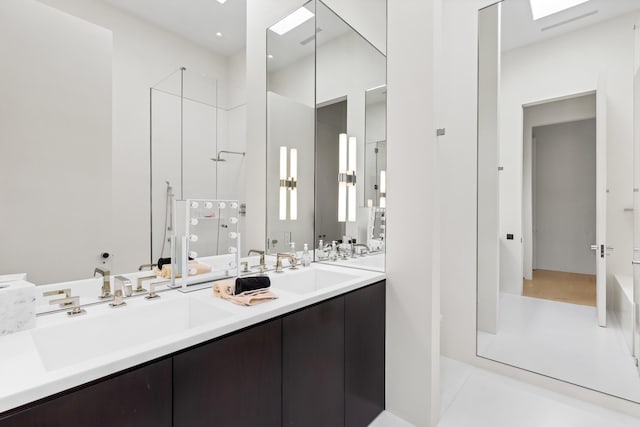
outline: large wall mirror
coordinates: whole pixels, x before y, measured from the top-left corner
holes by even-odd
[[[27,273],[27,280],[40,284],[91,278],[97,266],[116,274],[137,271],[140,266],[155,263],[160,256],[169,256],[169,238],[176,213],[170,208],[174,202],[190,198],[245,200],[245,158],[246,0],[218,2],[155,0],[7,0],[0,3],[0,52],[6,65],[0,72],[1,111],[0,116],[0,168],[2,175],[0,218],[0,274]],[[226,222],[219,215],[209,221],[215,232],[206,255],[227,253]],[[244,217],[240,216],[239,231],[244,231]]]
[[[267,128],[267,250],[272,253],[299,250],[306,244],[314,253],[315,261],[335,263],[346,266],[384,271],[386,184],[386,56],[382,53],[323,2],[316,1],[305,4],[267,29]],[[299,22],[290,28],[291,22]]]
[[[637,103],[638,38],[633,29],[640,21],[640,4],[636,1],[576,0],[570,8],[560,7],[560,3],[531,0],[505,0],[479,11],[478,113],[478,284],[477,355],[632,401],[640,402],[640,378],[636,361],[638,357],[638,279],[634,290],[633,256],[640,256],[634,243],[634,221],[638,224],[638,173],[634,174],[634,127],[638,130]]]

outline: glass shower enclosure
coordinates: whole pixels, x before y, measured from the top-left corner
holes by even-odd
[[[229,125],[229,110],[221,107],[219,81],[215,76],[207,75],[182,66],[150,88],[150,201],[151,231],[150,246],[151,264],[156,263],[159,258],[171,256],[171,235],[184,235],[184,206],[188,199],[200,199],[239,198],[242,184],[235,177],[243,174],[245,151],[224,148],[232,146],[229,140],[233,131]],[[217,215],[215,220],[207,221],[206,226],[211,229],[202,235],[212,236],[205,242],[200,242],[199,256],[212,256],[228,253],[229,243],[227,230],[229,226],[222,215]]]

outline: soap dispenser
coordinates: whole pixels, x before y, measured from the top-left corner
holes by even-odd
[[[308,247],[308,244],[305,243],[303,249],[302,259],[302,263],[304,267],[308,267],[309,266],[311,262],[311,258]]]
[[[318,247],[316,250],[316,259],[319,260],[323,260],[326,256],[326,254],[324,248],[324,243],[322,239],[319,239],[319,242]]]

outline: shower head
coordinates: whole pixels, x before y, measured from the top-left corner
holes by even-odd
[[[217,162],[224,162],[227,160],[220,157],[222,153],[233,154],[238,155],[245,156],[246,153],[244,152],[231,151],[223,150],[222,150],[217,153],[217,157],[215,158],[211,158],[212,161]]]

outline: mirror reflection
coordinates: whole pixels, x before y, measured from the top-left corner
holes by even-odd
[[[640,20],[640,6],[635,2],[592,1],[534,19],[528,0],[507,0],[479,11],[478,218],[478,355],[640,403],[640,381],[634,337],[639,335],[634,315],[640,294],[634,292],[634,222],[640,211],[633,206],[637,199],[633,162],[634,118],[634,53],[638,49],[632,29]]]
[[[314,252],[316,261],[335,262],[354,267],[384,270],[384,216],[386,180],[386,57],[322,2],[317,1],[308,3],[272,26],[267,32],[268,105],[267,192],[267,250],[272,253],[302,250],[304,244]],[[296,25],[288,29],[286,24],[295,21]]]
[[[244,161],[245,143],[245,77],[246,1],[214,2],[189,1],[188,8],[167,0],[91,0],[80,2],[57,0],[7,0],[0,7],[0,48],[7,63],[14,64],[0,72],[4,107],[0,115],[1,169],[6,176],[0,194],[5,202],[0,209],[3,243],[0,247],[0,274],[27,273],[27,280],[39,284],[90,278],[96,267],[114,273],[133,272],[169,255],[168,237],[173,217],[172,203],[190,198],[244,199]],[[225,232],[221,232],[212,251],[226,252]],[[240,214],[239,232],[244,230],[244,217]]]

